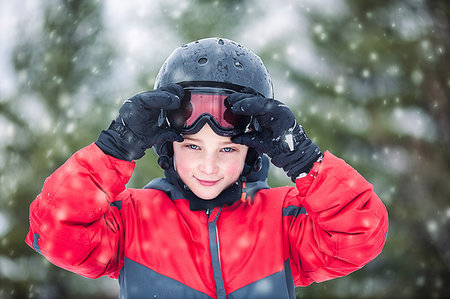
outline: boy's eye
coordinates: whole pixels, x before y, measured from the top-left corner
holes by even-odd
[[[189,144],[186,146],[190,149],[196,150],[200,148],[196,145],[192,144]]]
[[[225,152],[232,152],[235,150],[233,148],[227,147],[228,148],[223,148],[222,151]]]

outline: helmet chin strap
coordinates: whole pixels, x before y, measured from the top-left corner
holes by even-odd
[[[260,171],[262,167],[262,157],[255,149],[251,148],[249,148],[242,173],[241,172],[241,176],[247,176],[251,173],[253,172],[255,173]]]
[[[158,157],[158,161],[157,162],[160,167],[164,170],[166,170],[170,168],[170,159],[168,155],[164,154],[163,154]]]

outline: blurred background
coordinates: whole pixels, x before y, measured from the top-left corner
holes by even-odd
[[[273,78],[276,98],[287,103],[295,112],[311,138],[321,147],[344,159],[372,183],[388,210],[390,217],[390,230],[383,253],[362,269],[346,277],[297,289],[297,298],[450,298],[450,106],[450,53],[450,1],[400,0],[383,1],[321,0],[262,1],[248,0],[208,1],[204,0],[106,1],[32,0],[14,1],[0,0],[0,298],[118,298],[118,282],[107,278],[90,280],[53,266],[23,243],[28,227],[28,206],[39,192],[45,179],[75,151],[96,140],[100,131],[108,126],[124,100],[139,92],[152,89],[156,74],[169,52],[184,43],[205,37],[218,36],[238,41],[261,56]],[[143,187],[150,179],[163,175],[156,163],[154,152],[150,150],[139,162],[128,187]],[[292,183],[279,170],[271,168],[269,183],[273,187]]]

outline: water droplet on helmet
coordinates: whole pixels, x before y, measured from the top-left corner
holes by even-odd
[[[235,67],[239,69],[243,69],[243,65],[238,61],[235,61],[234,64]]]
[[[223,39],[219,39],[217,42],[219,43],[217,44],[224,45],[224,43]]]
[[[208,59],[204,57],[203,57],[199,59],[198,58],[198,63],[201,65],[203,65],[207,63],[208,61]]]

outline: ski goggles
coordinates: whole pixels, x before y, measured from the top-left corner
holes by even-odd
[[[237,134],[249,131],[252,117],[248,116],[244,116],[233,114],[231,110],[226,105],[226,98],[235,91],[223,88],[205,87],[188,87],[184,89],[185,95],[181,101],[179,109],[166,111],[166,118],[169,125],[175,129],[180,131],[185,134],[195,134],[202,128],[205,123],[209,123],[210,127],[218,134],[222,136],[233,136]]]

